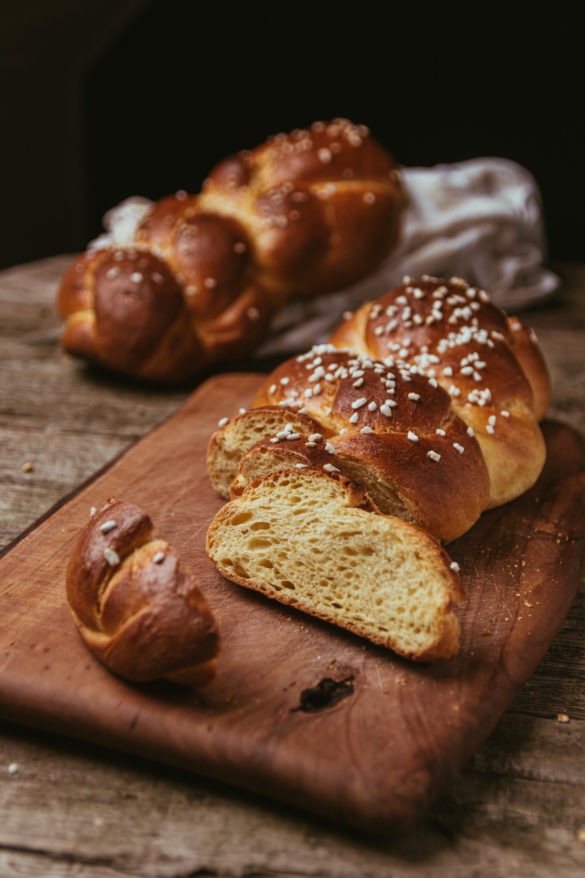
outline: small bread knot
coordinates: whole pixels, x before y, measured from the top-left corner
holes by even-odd
[[[67,599],[75,622],[86,645],[107,668],[127,680],[141,682],[163,679],[194,687],[204,686],[214,680],[219,642],[216,622],[192,572],[182,564],[173,548],[163,540],[153,538],[151,519],[137,506],[112,497],[92,517],[79,536],[70,556],[66,576]]]

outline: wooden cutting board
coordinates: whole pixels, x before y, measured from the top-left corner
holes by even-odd
[[[548,464],[537,486],[512,504],[485,514],[471,531],[449,547],[451,556],[460,563],[469,599],[461,612],[462,646],[457,657],[428,666],[411,664],[368,642],[225,581],[204,553],[206,527],[223,502],[209,486],[205,468],[205,448],[219,418],[249,404],[262,377],[251,373],[216,376],[200,387],[177,414],[150,433],[38,524],[0,559],[0,706],[4,718],[138,754],[237,785],[371,832],[395,831],[414,824],[440,790],[482,742],[546,651],[570,606],[581,575],[585,545],[585,448],[576,432],[552,421],[544,425],[548,448]],[[141,505],[153,518],[156,534],[167,539],[196,571],[219,625],[222,641],[217,681],[198,695],[166,684],[130,685],[105,670],[84,647],[71,620],[64,594],[64,573],[70,548],[93,507],[112,495]]]

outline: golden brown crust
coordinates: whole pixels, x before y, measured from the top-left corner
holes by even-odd
[[[347,285],[370,271],[394,246],[398,240],[400,214],[404,199],[398,167],[391,156],[370,135],[365,126],[356,126],[343,118],[327,123],[317,122],[308,129],[274,136],[261,146],[225,160],[209,175],[202,192],[202,204],[222,213],[236,213],[253,240],[258,268],[274,287],[292,294],[314,295]]]
[[[62,342],[68,352],[105,365],[122,373],[161,382],[190,378],[212,362],[239,357],[253,350],[266,335],[272,315],[293,295],[312,296],[344,287],[373,270],[396,245],[404,197],[397,166],[389,154],[370,137],[366,129],[341,119],[287,135],[277,135],[256,149],[227,158],[212,171],[199,195],[178,194],[161,199],[141,218],[130,246],[91,250],[78,259],[63,280],[58,296],[59,313],[67,321]],[[153,283],[153,275],[165,278]]]
[[[491,487],[490,506],[496,506],[509,501],[532,486],[541,472],[545,456],[545,446],[538,423],[549,405],[550,383],[545,363],[534,336],[517,318],[511,318],[491,303],[486,292],[470,286],[460,278],[445,279],[427,277],[417,281],[407,281],[373,302],[367,303],[341,324],[329,341],[339,348],[351,347],[365,355],[381,358],[391,355],[415,366],[442,386],[450,396],[452,409],[475,432],[490,474]]]
[[[58,305],[61,315],[68,318],[62,341],[67,351],[88,360],[102,363],[123,374],[156,378],[162,368],[169,380],[179,380],[190,366],[195,348],[201,345],[192,332],[186,316],[186,306],[182,291],[166,264],[151,252],[137,249],[106,248],[84,253],[70,268],[59,289]]]
[[[364,487],[381,510],[417,524],[441,541],[450,542],[471,527],[488,504],[490,487],[487,471],[477,439],[468,433],[465,423],[453,413],[449,395],[433,380],[398,362],[382,362],[323,345],[280,365],[263,384],[256,397],[255,408],[223,426],[213,436],[209,446],[208,469],[213,482],[214,472],[222,470],[223,494],[229,479],[236,479],[231,494],[239,493],[254,474],[283,466],[282,460],[302,464],[294,455],[305,454],[307,465],[337,469]],[[249,442],[241,442],[248,424]]]
[[[535,332],[524,324],[518,317],[512,316],[508,318],[509,342],[513,352],[532,388],[534,403],[534,412],[538,421],[542,420],[546,414],[550,405],[551,389],[550,375],[543,354],[539,347]]]
[[[100,661],[115,673],[131,681],[144,682],[163,678],[193,686],[203,686],[215,677],[215,659],[219,646],[217,627],[206,600],[200,591],[193,574],[179,560],[173,549],[164,540],[152,539],[152,521],[140,508],[132,504],[113,498],[94,514],[80,535],[70,556],[66,576],[67,599],[75,622],[84,641]]]

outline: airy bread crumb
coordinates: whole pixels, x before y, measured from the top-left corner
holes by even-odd
[[[397,518],[379,513],[364,491],[343,476],[312,469],[275,471],[250,483],[241,496],[222,508],[209,527],[206,550],[224,577],[355,633],[410,659],[427,660],[450,657],[458,650],[459,623],[452,607],[464,598],[461,582],[447,554],[433,538],[419,528]]]

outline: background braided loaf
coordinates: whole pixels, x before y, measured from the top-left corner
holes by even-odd
[[[134,221],[129,223],[130,210],[121,211],[121,222],[72,264],[58,291],[58,311],[67,320],[62,341],[66,351],[132,376],[159,382],[187,379],[211,363],[240,356],[254,349],[267,333],[271,316],[292,296],[312,296],[341,288],[370,273],[397,243],[403,196],[398,170],[393,158],[370,137],[367,128],[339,119],[270,138],[264,145],[224,160],[212,171],[198,196],[181,192],[157,202],[135,206]]]

